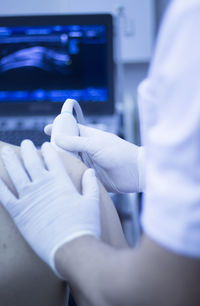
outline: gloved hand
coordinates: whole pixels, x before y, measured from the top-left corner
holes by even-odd
[[[49,143],[45,143],[41,149],[46,167],[39,156],[32,142],[28,140],[24,140],[21,145],[21,151],[24,167],[12,148],[5,146],[2,150],[2,158],[5,166],[18,194],[18,198],[8,189],[4,182],[0,179],[0,201],[10,214],[21,233],[33,249],[55,272],[59,276],[56,270],[54,261],[55,253],[63,244],[83,235],[92,235],[98,237],[100,236],[100,220],[99,197],[99,190],[96,178],[92,169],[85,170],[82,180],[82,195],[77,191],[70,178],[66,172],[60,159],[53,147]]]
[[[144,191],[145,184],[144,181],[144,148],[137,146],[126,141],[111,133],[106,132],[93,128],[85,126],[79,124],[80,136],[66,136],[64,130],[62,134],[58,135],[55,141],[57,145],[66,150],[74,152],[87,152],[92,159],[95,167],[96,173],[98,177],[107,189],[107,191],[120,193],[121,192],[140,192]],[[52,125],[47,125],[44,130],[47,135],[51,136]],[[99,167],[101,171],[98,171]]]

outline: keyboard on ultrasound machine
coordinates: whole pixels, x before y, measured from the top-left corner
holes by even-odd
[[[36,147],[40,147],[45,141],[49,141],[49,137],[44,133],[43,129],[46,124],[52,122],[52,120],[51,120],[47,122],[43,120],[44,121],[34,121],[28,120],[20,121],[2,118],[0,120],[0,141],[6,142],[15,145],[20,145],[22,140],[24,139],[28,139],[32,140]]]
[[[45,141],[49,141],[49,137],[45,135],[43,131],[42,132],[38,130],[3,130],[5,131],[0,131],[0,140],[4,142],[19,146],[20,145],[22,140],[24,139],[28,139],[32,140],[36,147],[40,147]]]

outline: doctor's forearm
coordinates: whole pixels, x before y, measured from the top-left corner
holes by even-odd
[[[115,249],[92,237],[86,236],[75,240],[66,244],[57,251],[56,256],[56,266],[58,270],[69,282],[77,302],[78,306],[120,306],[124,305],[129,306],[170,306],[175,305],[177,306],[200,305],[199,282],[200,268],[198,259],[190,258],[176,254],[162,247],[145,235],[144,235],[139,246],[135,249],[120,250]]]
[[[86,235],[85,237],[79,238],[65,245],[58,250],[55,258],[56,262],[56,266],[60,274],[68,281],[75,296],[79,296],[76,301],[80,306],[100,306],[104,305],[115,306],[120,306],[124,303],[127,305],[133,306],[132,287],[134,274],[132,273],[131,264],[133,251],[129,249],[125,250],[117,250],[94,238]]]

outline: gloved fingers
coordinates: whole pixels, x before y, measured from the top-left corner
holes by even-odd
[[[3,181],[4,180],[0,179],[0,201],[5,208],[10,212],[9,210],[10,206],[11,204],[12,206],[12,203],[16,202],[16,199],[12,192],[11,192]]]
[[[57,145],[63,149],[68,151],[75,152],[86,152],[92,155],[96,153],[97,149],[95,144],[92,138],[87,137],[75,136],[65,136],[65,134],[58,134],[55,140]]]
[[[2,159],[6,169],[15,187],[17,192],[18,192],[19,196],[22,195],[24,189],[26,185],[30,183],[30,180],[19,158],[16,154],[13,149],[7,146],[6,146],[4,147],[3,147],[1,155],[2,155]]]
[[[34,180],[38,178],[43,172],[44,174],[45,169],[44,165],[32,141],[28,140],[24,140],[21,144],[21,152],[23,160],[25,167],[29,174],[32,180]]]
[[[80,124],[78,124],[79,129],[81,137],[82,136],[90,137],[101,136],[106,136],[104,135],[109,133],[103,131],[102,130],[90,127]],[[51,136],[53,124],[49,124],[44,127],[44,133],[49,136]]]
[[[44,133],[49,136],[51,136],[52,130],[52,126],[54,125],[51,124],[49,124],[45,126],[44,129]]]
[[[99,188],[96,176],[95,177],[95,172],[94,170],[90,168],[85,171],[82,178],[82,194],[90,198],[98,199],[99,197]]]

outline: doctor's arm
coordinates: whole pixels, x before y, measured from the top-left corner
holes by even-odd
[[[76,239],[62,247],[58,250],[55,257],[57,270],[69,282],[72,292],[76,298],[77,304],[83,306],[103,306],[110,305],[116,306],[127,305],[139,305],[135,302],[139,296],[141,300],[141,291],[145,286],[144,282],[138,284],[137,273],[138,269],[135,260],[136,258],[140,267],[140,261],[134,250],[118,250],[90,236],[84,236],[84,237]]]
[[[200,267],[198,259],[189,258],[173,253],[162,247],[145,235],[142,239],[140,244],[136,249],[122,250],[118,250],[105,244],[92,237],[86,236],[75,240],[65,245],[58,250],[55,257],[57,270],[68,280],[72,291],[76,299],[77,305],[82,306],[120,306],[124,305],[129,306],[167,306],[171,305],[182,306],[192,305],[195,306],[199,305],[200,300],[199,289],[199,277]]]

